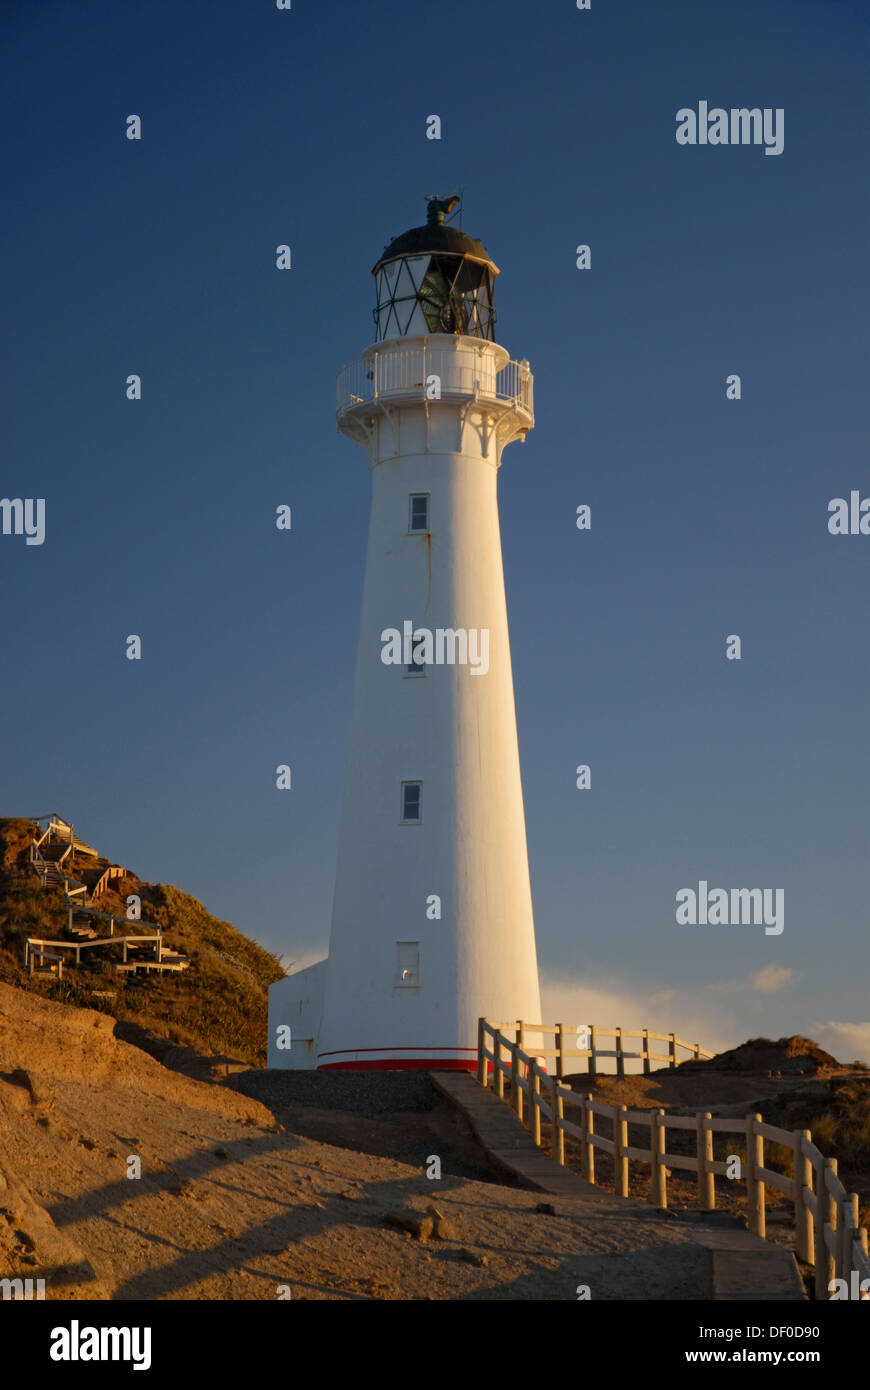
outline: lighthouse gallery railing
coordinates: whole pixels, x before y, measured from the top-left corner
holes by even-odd
[[[339,415],[357,406],[390,397],[417,397],[430,400],[445,396],[460,396],[514,405],[532,416],[533,412],[533,377],[528,363],[509,360],[499,371],[492,353],[481,353],[474,347],[439,347],[423,344],[400,348],[372,349],[361,358],[343,369],[337,380],[337,411]]]

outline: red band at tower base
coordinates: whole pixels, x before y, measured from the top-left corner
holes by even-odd
[[[410,1070],[460,1070],[476,1073],[478,1065],[476,1060],[469,1061],[458,1059],[427,1059],[423,1058],[403,1059],[397,1058],[329,1063],[318,1063],[317,1070],[393,1070],[397,1071]]]

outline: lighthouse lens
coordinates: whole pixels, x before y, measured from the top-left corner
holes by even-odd
[[[428,327],[430,332],[454,332],[453,316],[450,301],[450,286],[446,276],[434,257],[421,287],[420,299]]]
[[[383,267],[377,278],[378,301],[375,315],[378,339],[424,333],[468,335],[493,340],[495,316],[492,305],[493,277],[488,267],[477,261],[453,254],[402,258]]]

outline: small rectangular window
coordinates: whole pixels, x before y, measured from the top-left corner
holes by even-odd
[[[413,533],[429,532],[429,494],[410,495],[410,510],[409,531]]]
[[[411,660],[407,663],[406,670],[406,674],[421,676],[426,674],[426,669],[425,664],[422,660],[422,649],[425,642],[425,637],[414,635],[412,639],[412,649]]]
[[[419,823],[421,819],[421,794],[422,784],[418,782],[404,782],[402,786],[402,823]]]
[[[420,986],[420,958],[419,941],[400,941],[396,943],[397,949],[395,987],[416,988]]]

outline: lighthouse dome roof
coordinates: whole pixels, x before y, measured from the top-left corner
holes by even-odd
[[[486,248],[476,239],[452,226],[443,224],[437,225],[427,224],[406,231],[386,246],[372,272],[375,276],[384,263],[400,257],[439,254],[467,256],[479,261],[486,262],[495,274],[499,273]]]
[[[426,225],[413,228],[388,243],[373,269],[377,300],[374,315],[377,342],[396,337],[412,337],[427,333],[472,336],[494,341],[495,310],[493,306],[493,285],[499,272],[482,243],[444,221],[446,216],[461,202],[458,194],[445,198],[429,197]]]

